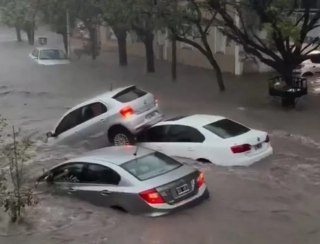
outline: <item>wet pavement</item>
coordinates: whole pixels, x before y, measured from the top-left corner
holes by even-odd
[[[82,151],[103,146],[105,141],[83,142],[82,148],[74,149],[64,147],[52,150],[43,144],[43,136],[57,121],[66,110],[81,101],[114,87],[133,83],[153,92],[158,98],[164,112],[169,116],[181,114],[208,113],[225,115],[256,128],[269,131],[275,152],[275,156],[247,168],[226,168],[211,166],[203,166],[211,196],[209,200],[198,206],[176,214],[159,218],[147,218],[121,213],[111,209],[99,208],[86,203],[39,193],[40,204],[28,212],[24,223],[19,226],[8,226],[5,215],[0,215],[0,243],[10,244],[29,243],[53,244],[58,243],[100,244],[104,243],[117,244],[135,243],[150,244],[208,244],[249,244],[289,243],[294,244],[320,244],[320,114],[319,109],[320,97],[317,93],[320,85],[316,78],[310,81],[310,95],[302,99],[295,110],[285,110],[267,95],[267,75],[249,75],[239,78],[229,75],[225,75],[227,92],[223,94],[218,92],[212,72],[191,67],[179,66],[179,80],[173,83],[170,78],[170,65],[158,61],[156,74],[145,74],[143,59],[131,57],[127,68],[118,67],[116,53],[105,53],[94,63],[87,56],[69,65],[50,67],[38,66],[30,61],[27,54],[33,49],[24,43],[20,44],[13,42],[14,32],[1,28],[0,43],[1,60],[0,79],[0,100],[1,114],[13,124],[22,128],[27,135],[31,135],[39,147],[36,161],[31,165],[33,177],[41,173],[42,168],[48,168],[57,163]],[[59,37],[49,33],[50,45],[60,45]]]

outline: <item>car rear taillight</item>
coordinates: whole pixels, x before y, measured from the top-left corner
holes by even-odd
[[[157,191],[156,189],[152,189],[139,193],[139,194],[147,203],[154,204],[161,204],[165,203],[164,199],[162,197]]]
[[[265,141],[267,143],[271,142],[270,141],[270,139],[269,135],[267,135]]]
[[[203,172],[199,172],[199,175],[197,179],[197,185],[199,189],[205,182],[205,177]]]
[[[123,108],[120,110],[120,112],[121,116],[125,118],[128,118],[132,116],[134,112],[135,111],[131,108],[133,107],[128,106]]]
[[[244,145],[239,145],[231,147],[231,149],[234,154],[243,153],[251,150],[251,145],[247,144],[242,144]]]

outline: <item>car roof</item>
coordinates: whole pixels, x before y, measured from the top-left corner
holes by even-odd
[[[125,146],[119,146],[107,147],[91,151],[86,153],[80,157],[69,160],[67,161],[70,162],[83,162],[81,161],[88,162],[96,161],[100,164],[107,166],[108,164],[121,165],[136,158],[139,158],[150,154],[154,152],[153,150],[138,146],[139,147],[135,146],[127,145]],[[136,156],[134,155],[136,152]]]
[[[194,115],[182,117],[178,117],[175,121],[175,119],[170,119],[166,121],[161,122],[155,125],[155,126],[160,125],[171,125],[176,124],[194,127],[201,127],[211,123],[221,120],[226,118],[222,116],[213,115],[201,114],[196,114]]]

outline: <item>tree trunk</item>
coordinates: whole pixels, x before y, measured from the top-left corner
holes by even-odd
[[[208,59],[210,63],[214,69],[216,74],[217,84],[218,82],[219,89],[221,92],[225,91],[225,87],[223,79],[222,71],[221,71],[220,67],[216,61],[213,57],[207,56]]]
[[[92,60],[96,60],[97,56],[97,37],[96,28],[90,28],[89,30],[91,45],[91,52]]]
[[[176,38],[174,34],[172,36],[172,59],[171,68],[172,80],[175,81],[177,77],[177,53],[176,42]]]
[[[18,42],[22,42],[21,32],[21,28],[17,25],[15,27],[17,40]]]
[[[69,52],[68,36],[69,35],[65,32],[62,32],[64,33],[61,33],[63,40],[64,48],[67,55]]]
[[[27,36],[29,45],[34,45],[35,39],[34,41],[34,37],[35,31],[33,26],[28,26],[25,31],[26,31]]]
[[[119,64],[121,66],[127,66],[128,62],[127,61],[127,47],[126,42],[127,34],[126,30],[122,29],[118,29],[114,28],[114,32],[117,38],[118,46]]]
[[[145,31],[144,41],[146,56],[147,68],[147,72],[152,73],[156,72],[155,71],[154,57],[153,42],[154,36],[152,32],[153,31],[147,31],[146,33]]]

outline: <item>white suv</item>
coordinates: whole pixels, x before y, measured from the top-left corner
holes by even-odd
[[[318,73],[320,73],[320,51],[318,50],[314,50],[316,51],[312,51],[309,55],[311,55],[313,56],[309,59],[302,62],[293,72],[293,74],[304,77],[312,76]]]
[[[103,94],[76,106],[63,115],[53,131],[47,133],[48,141],[51,144],[61,143],[66,144],[75,142],[83,138],[92,137],[96,137],[105,135],[109,142],[115,145],[120,145],[133,143],[134,139],[134,135],[141,131],[144,127],[153,125],[162,120],[162,115],[159,111],[157,102],[152,94],[137,88],[136,86],[128,86],[130,87],[119,88]]]

